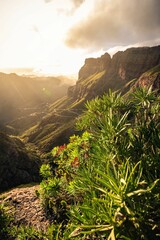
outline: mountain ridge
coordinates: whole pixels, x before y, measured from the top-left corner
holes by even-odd
[[[108,53],[105,54],[98,58],[92,58],[86,59],[84,64],[79,71],[79,76],[76,85],[69,87],[67,96],[50,105],[48,113],[41,122],[37,124],[34,128],[25,132],[23,136],[26,142],[31,142],[38,146],[42,151],[47,152],[51,150],[54,146],[66,143],[68,137],[74,133],[78,133],[74,129],[74,124],[78,116],[82,113],[85,108],[84,105],[86,101],[98,96],[102,95],[110,89],[114,91],[120,90],[124,93],[130,89],[129,82],[134,80],[134,85],[143,74],[160,64],[160,46],[153,47],[131,48],[117,53],[111,58]],[[154,82],[148,81],[147,86],[151,85]],[[156,79],[159,83],[159,72]],[[139,86],[141,85],[139,79]]]
[[[105,71],[102,78],[101,75],[100,81],[104,88],[100,90],[102,92],[109,89],[117,90],[117,86],[120,88],[126,83],[132,79],[140,77],[141,74],[159,64],[160,64],[160,45],[155,47],[151,47],[131,48],[124,51],[120,51],[115,54],[112,58],[107,53],[98,58],[93,59],[93,58],[85,60],[85,64],[82,67],[79,72],[79,78],[75,86],[69,88],[69,95],[72,97],[77,96],[81,91],[81,94],[85,95],[85,91],[83,88],[83,84],[86,78],[94,74]],[[105,66],[107,61],[109,65]],[[101,93],[99,92],[97,95]]]

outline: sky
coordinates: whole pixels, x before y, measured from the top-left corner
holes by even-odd
[[[80,68],[84,63],[85,58],[92,57],[98,57],[108,51],[111,55],[120,50],[124,50],[129,47],[136,46],[152,46],[160,44],[160,0],[0,0],[0,69],[11,68],[28,68],[33,69],[33,73],[37,74],[39,73],[49,75],[68,75],[77,74]]]

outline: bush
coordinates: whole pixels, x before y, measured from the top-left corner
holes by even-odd
[[[65,200],[65,211],[64,218],[59,221],[62,222],[67,219],[63,227],[63,232],[66,238],[87,239],[149,239],[158,239],[160,236],[160,183],[159,179],[160,173],[160,111],[159,97],[149,89],[138,89],[133,93],[127,99],[119,94],[110,92],[101,98],[97,98],[91,101],[86,104],[87,110],[79,120],[77,125],[79,129],[86,131],[81,137],[77,136],[72,137],[69,144],[52,149],[53,159],[47,168],[51,170],[49,176],[45,179],[41,185],[41,191],[44,199],[48,199],[47,202],[51,202],[51,209],[56,208],[55,215],[58,211],[60,217],[62,206],[54,204],[58,198],[61,204]],[[57,167],[53,168],[55,162]],[[67,229],[67,236],[65,230]]]

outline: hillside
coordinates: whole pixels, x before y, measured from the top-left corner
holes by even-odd
[[[0,73],[0,129],[9,133],[11,132],[15,134],[17,132],[22,131],[37,123],[46,113],[47,108],[48,104],[52,103],[59,98],[63,97],[66,94],[67,90],[71,83],[71,81],[67,79],[65,80],[57,77],[38,77],[20,76],[14,73],[10,74]],[[7,123],[10,127],[6,126]]]
[[[23,136],[26,142],[32,142],[41,149],[41,151],[47,152],[53,148],[53,146],[62,144],[68,142],[68,137],[75,133],[74,124],[76,119],[83,111],[85,102],[97,96],[101,96],[110,89],[115,90],[120,90],[124,93],[130,90],[130,88],[134,86],[153,85],[153,88],[159,88],[160,80],[159,63],[160,65],[160,46],[153,47],[131,48],[123,52],[121,51],[117,53],[111,58],[109,54],[107,53],[98,58],[90,58],[85,60],[85,63],[80,70],[78,80],[75,86],[69,87],[67,96],[62,98],[49,106],[48,112],[43,119],[43,120],[30,129],[25,132]]]
[[[0,132],[0,192],[18,185],[33,182],[37,182],[40,180],[39,173],[40,161],[36,153],[36,152],[27,149],[23,142],[18,139],[19,138],[12,137]]]

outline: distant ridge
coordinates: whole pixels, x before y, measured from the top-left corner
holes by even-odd
[[[2,130],[1,126],[6,124],[16,128],[16,130],[21,131],[28,128],[36,123],[42,118],[46,111],[49,104],[62,97],[67,94],[67,90],[70,85],[71,81],[67,78],[66,80],[64,79],[53,77],[38,77],[20,76],[15,73],[5,74],[7,73],[0,73],[0,129]]]

